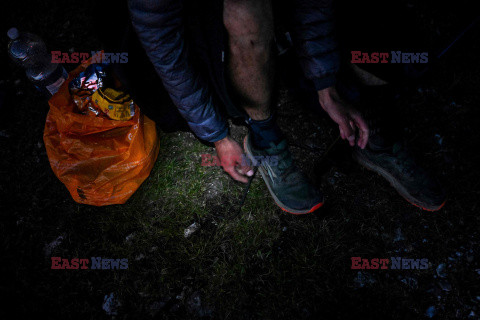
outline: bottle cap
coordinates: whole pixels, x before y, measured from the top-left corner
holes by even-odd
[[[20,33],[19,32],[17,28],[13,28],[9,29],[7,33],[8,37],[12,40],[14,40],[18,38]]]

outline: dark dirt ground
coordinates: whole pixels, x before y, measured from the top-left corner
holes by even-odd
[[[301,167],[321,186],[327,197],[325,206],[315,214],[301,217],[288,215],[275,207],[260,177],[255,179],[242,215],[235,219],[228,219],[241,197],[243,186],[233,182],[219,169],[200,167],[200,154],[214,151],[202,145],[188,133],[162,134],[160,155],[150,177],[125,205],[99,208],[76,204],[51,170],[42,140],[43,128],[48,108],[47,102],[27,81],[22,71],[9,62],[6,53],[6,32],[11,25],[39,34],[51,49],[85,52],[101,49],[101,45],[90,23],[94,3],[49,0],[40,2],[17,1],[2,5],[0,94],[3,100],[0,106],[0,273],[1,319],[13,319],[24,313],[44,314],[52,318],[128,318],[183,319],[187,318],[248,319],[290,318],[295,319],[422,319],[429,314],[438,319],[480,319],[479,177],[480,99],[479,30],[472,31],[421,81],[402,87],[397,102],[405,119],[404,136],[419,162],[437,175],[449,192],[449,200],[443,209],[435,213],[425,212],[408,204],[380,177],[359,167],[350,158],[348,148],[341,143],[321,166],[319,162],[328,145],[337,137],[336,127],[326,118],[303,109],[285,92],[279,107],[279,122],[292,144],[292,150]],[[472,20],[468,2],[456,2],[454,8],[431,1],[418,3],[402,1],[411,9],[430,36],[431,44],[445,44]],[[114,271],[80,270],[50,270],[50,256],[89,258],[95,256],[129,259],[129,269]],[[427,258],[430,266],[425,270],[351,270],[351,256]],[[117,311],[102,311],[105,298],[112,293]],[[196,221],[202,227],[186,238],[183,231]],[[234,135],[240,139],[246,128],[233,127]],[[66,65],[68,72],[75,66]]]

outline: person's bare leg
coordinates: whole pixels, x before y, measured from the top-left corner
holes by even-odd
[[[274,83],[274,62],[272,51],[274,33],[273,26],[273,17],[271,0],[224,0],[224,24],[228,32],[229,38],[228,69],[227,73],[232,86],[233,95],[236,101],[247,113],[254,120],[264,120],[270,116]]]
[[[271,0],[224,0],[224,23],[229,35],[228,73],[230,78],[236,103],[245,110],[251,119],[247,121],[249,128],[249,133],[244,140],[244,146],[245,152],[252,162],[256,162],[255,157],[267,158],[272,157],[278,157],[276,163],[259,162],[259,170],[276,204],[286,211],[297,214],[312,212],[320,207],[323,203],[323,196],[320,191],[315,188],[294,164],[285,139],[272,114],[271,105],[273,101],[274,87],[273,34],[273,22]]]

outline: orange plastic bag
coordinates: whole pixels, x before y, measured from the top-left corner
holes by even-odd
[[[89,65],[82,64],[69,74],[69,78],[49,101],[50,108],[46,121],[44,132],[44,141],[51,167],[57,177],[68,189],[74,200],[79,203],[99,206],[125,203],[149,175],[158,155],[159,149],[159,141],[154,122],[139,112],[139,108],[135,104],[135,114],[133,118],[127,121],[118,121],[105,118],[86,115],[75,112],[76,106],[69,92],[68,84],[73,79]]]

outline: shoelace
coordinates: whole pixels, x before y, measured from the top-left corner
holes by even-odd
[[[278,169],[280,172],[280,178],[282,181],[286,181],[292,172],[294,172],[296,169],[295,165],[293,164],[293,160],[291,155],[287,147],[281,149],[276,146],[274,146],[275,151],[275,155],[278,156]]]

